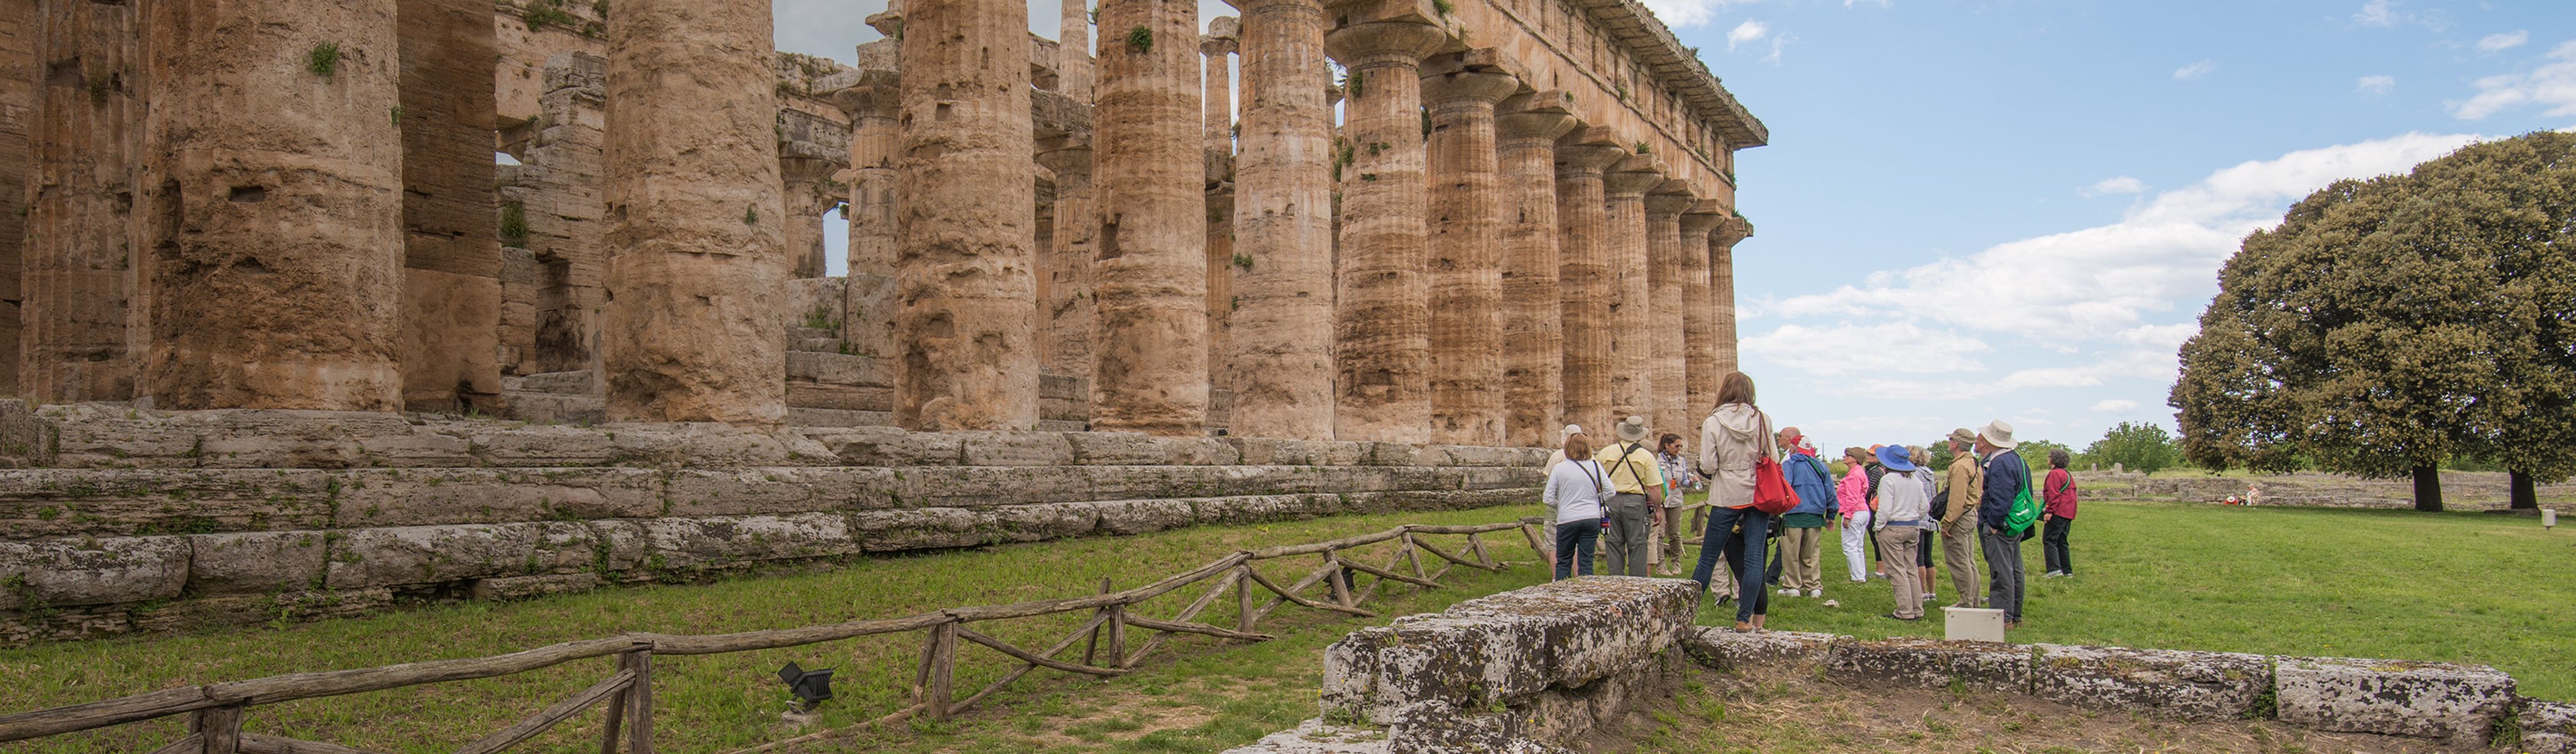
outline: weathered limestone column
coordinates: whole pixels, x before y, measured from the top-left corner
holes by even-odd
[[[1500,103],[1496,120],[1499,171],[1501,274],[1501,314],[1505,443],[1514,447],[1544,446],[1557,441],[1556,431],[1564,422],[1564,339],[1558,275],[1559,260],[1556,179],[1556,141],[1577,123],[1565,108],[1565,94],[1554,90],[1517,95]]]
[[[1445,30],[1420,18],[1355,23],[1329,32],[1326,49],[1349,72],[1343,131],[1354,148],[1352,161],[1344,169],[1342,244],[1339,272],[1339,373],[1336,419],[1338,439],[1420,443],[1429,439],[1429,316],[1425,275],[1427,210],[1424,143],[1421,128],[1420,59],[1446,40]]]
[[[544,68],[545,91],[540,99],[543,127],[530,137],[514,181],[503,187],[503,217],[515,216],[526,231],[501,242],[531,252],[544,271],[534,296],[526,347],[530,353],[517,363],[519,375],[592,369],[591,387],[596,395],[605,389],[600,362],[601,319],[605,306],[606,253],[602,245],[605,211],[601,190],[604,185],[605,59],[584,53],[562,52],[550,56]]]
[[[1329,22],[1319,0],[1242,0],[1243,104],[1235,174],[1234,251],[1250,264],[1234,273],[1227,360],[1234,374],[1230,432],[1242,436],[1330,440],[1335,427],[1333,246],[1331,110],[1325,95],[1332,88],[1322,45]]]
[[[0,102],[17,103],[17,108],[0,108],[0,206],[25,206],[31,198],[30,118],[38,95],[35,31],[38,6],[34,3],[0,3]],[[19,395],[21,300],[20,274],[27,232],[27,219],[10,212],[0,212],[0,395]],[[141,328],[129,327],[128,354],[142,354],[133,346],[149,340],[131,332]],[[144,302],[130,299],[129,307],[140,308]],[[138,273],[149,265],[131,264]],[[139,136],[141,128],[130,129]]]
[[[848,229],[843,339],[853,354],[885,358],[895,355],[893,278],[897,265],[894,211],[898,174],[894,164],[900,144],[900,76],[892,70],[861,70],[856,83],[833,94],[834,103],[852,118],[851,162],[854,173],[846,216]]]
[[[499,340],[502,256],[494,222],[497,198],[496,171],[492,157],[495,117],[494,81],[499,54],[492,5],[484,0],[399,0],[401,105],[397,119],[403,148],[405,255],[398,362],[403,376],[403,403],[408,410],[461,412],[500,408]]]
[[[1038,364],[1029,308],[1034,300],[1034,180],[1026,3],[1003,0],[953,0],[911,3],[902,22],[901,139],[895,212],[899,255],[896,289],[897,423],[909,430],[1029,429],[1037,422]]]
[[[137,249],[148,258],[153,337],[145,390],[164,409],[273,408],[392,411],[401,408],[396,346],[403,268],[402,142],[390,114],[400,103],[395,0],[313,3],[296,0],[245,0],[225,3],[158,2],[145,6],[142,38],[150,40],[143,74],[158,93],[146,116],[148,223]]]
[[[1502,294],[1499,241],[1501,221],[1495,105],[1518,90],[1520,81],[1497,66],[1497,53],[1489,48],[1438,56],[1425,64],[1421,85],[1432,128],[1427,140],[1430,187],[1428,193],[1431,439],[1444,444],[1496,446],[1504,443],[1505,411],[1500,306]]]
[[[1712,340],[1714,344],[1716,372],[1721,375],[1740,370],[1736,309],[1736,294],[1732,266],[1733,246],[1753,234],[1753,227],[1739,215],[1734,215],[1713,233],[1710,242],[1710,264],[1712,283]]]
[[[1689,415],[1702,416],[1714,409],[1714,399],[1722,374],[1717,368],[1714,322],[1715,308],[1709,262],[1711,233],[1730,216],[1725,207],[1716,200],[1700,200],[1679,218],[1684,305],[1682,309],[1685,347],[1685,402]],[[1699,440],[1697,432],[1684,432],[1691,450],[1697,453]]]
[[[1614,296],[1604,170],[1629,154],[1605,126],[1576,128],[1556,141],[1555,160],[1560,262],[1558,272],[1563,348],[1563,420],[1598,433],[1612,421],[1612,303]]]
[[[1044,372],[1087,379],[1094,371],[1092,269],[1099,215],[1094,197],[1093,154],[1089,131],[1040,142],[1037,161],[1056,175],[1056,211],[1049,246],[1038,255],[1037,273],[1040,280],[1041,365]]]
[[[1212,18],[1199,46],[1204,59],[1202,136],[1204,144],[1206,219],[1204,252],[1207,273],[1206,296],[1208,362],[1212,389],[1228,389],[1234,377],[1226,357],[1228,328],[1233,303],[1232,278],[1238,267],[1234,258],[1232,217],[1234,202],[1232,182],[1234,113],[1231,100],[1232,66],[1229,56],[1238,50],[1239,21],[1233,16]]]
[[[826,246],[822,234],[823,216],[840,200],[830,188],[831,177],[849,164],[848,150],[829,143],[825,132],[838,130],[829,121],[797,110],[781,110],[777,144],[782,184],[782,211],[786,219],[783,231],[792,278],[818,278],[827,276]]]
[[[1649,289],[1646,331],[1652,341],[1649,373],[1651,377],[1650,420],[1659,434],[1668,432],[1694,438],[1685,442],[1686,447],[1695,446],[1699,423],[1687,403],[1685,352],[1684,246],[1680,223],[1681,215],[1697,201],[1683,181],[1670,179],[1645,197],[1648,238],[1647,278]]]
[[[1648,256],[1645,194],[1665,181],[1661,163],[1647,155],[1632,155],[1609,167],[1604,176],[1608,221],[1606,246],[1612,294],[1609,332],[1611,340],[1610,405],[1616,416],[1639,415],[1655,421],[1653,360],[1655,339]],[[1668,428],[1655,426],[1660,433]]]
[[[1232,77],[1232,62],[1229,57],[1239,50],[1240,22],[1235,16],[1221,16],[1210,20],[1207,33],[1200,39],[1199,48],[1204,58],[1202,132],[1205,150],[1211,154],[1233,155],[1234,108],[1231,99]]]
[[[1086,0],[1066,0],[1060,3],[1058,62],[1058,90],[1078,103],[1091,104],[1095,78],[1090,31],[1089,4]]]
[[[26,35],[34,43],[33,58],[47,70],[35,90],[32,121],[22,122],[32,160],[32,180],[9,185],[10,190],[31,190],[25,220],[23,267],[17,292],[23,295],[19,394],[44,402],[106,401],[133,398],[137,365],[128,352],[129,299],[138,246],[131,241],[136,138],[140,134],[134,6],[78,0],[41,0],[10,12],[34,14]]]
[[[1101,221],[1094,289],[1097,297],[1092,423],[1096,429],[1137,431],[1170,436],[1202,435],[1208,407],[1204,163],[1199,141],[1201,115],[1197,7],[1150,0],[1104,0],[1100,7],[1101,28],[1121,30],[1116,44],[1101,56],[1094,111],[1095,184]]]
[[[612,421],[711,421],[774,425],[784,419],[784,343],[777,328],[787,272],[775,138],[777,106],[769,4],[752,0],[620,0],[608,23],[606,186],[608,270],[603,340],[607,417]]]

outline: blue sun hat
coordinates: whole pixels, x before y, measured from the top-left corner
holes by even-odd
[[[1892,471],[1903,472],[1913,472],[1917,467],[1911,462],[1909,449],[1901,445],[1886,445],[1878,449],[1876,455],[1881,464]]]

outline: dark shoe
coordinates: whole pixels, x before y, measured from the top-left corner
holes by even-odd
[[[1910,618],[1898,616],[1891,613],[1883,616],[1882,617],[1888,618],[1893,620],[1910,622],[1922,620],[1920,617]]]
[[[1723,594],[1719,596],[1717,604],[1722,605],[1728,604],[1735,599],[1735,595],[1731,594]]]

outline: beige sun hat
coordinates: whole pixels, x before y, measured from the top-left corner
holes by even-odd
[[[2016,447],[2017,443],[2013,440],[2013,431],[2010,425],[2001,420],[1994,420],[1978,431],[1978,437],[1990,445],[2003,450],[2010,450]]]
[[[1616,426],[1616,434],[1622,441],[1633,442],[1640,442],[1646,439],[1647,432],[1645,416],[1631,416]]]
[[[1568,424],[1563,427],[1560,432],[1560,442],[1567,438],[1577,434],[1585,434],[1584,430],[1578,424]]]
[[[1952,442],[1964,445],[1971,445],[1978,439],[1975,431],[1965,428],[1957,428],[1947,438]]]

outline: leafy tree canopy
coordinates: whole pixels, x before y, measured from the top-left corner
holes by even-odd
[[[2128,471],[2151,473],[2178,465],[2182,460],[2180,449],[2174,444],[2172,435],[2159,425],[2124,421],[2107,431],[2102,438],[2091,443],[2082,454],[2083,463],[2107,466],[2119,464]]]

